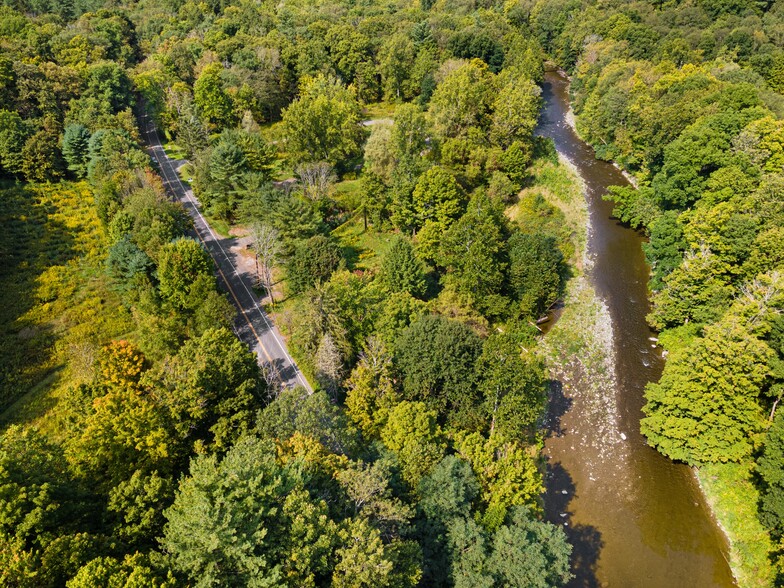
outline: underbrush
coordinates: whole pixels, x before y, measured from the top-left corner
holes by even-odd
[[[730,463],[701,466],[697,471],[698,478],[712,510],[731,543],[730,556],[730,565],[740,588],[760,588],[774,585],[775,572],[769,558],[773,548],[769,535],[757,518],[757,505],[759,501],[759,492],[751,482],[748,465]]]
[[[55,404],[56,388],[60,382],[78,383],[89,379],[93,355],[104,342],[132,329],[131,317],[109,285],[103,266],[106,253],[105,237],[95,210],[92,193],[86,183],[62,183],[47,185],[10,186],[0,189],[0,282],[0,408],[0,423],[36,420]]]

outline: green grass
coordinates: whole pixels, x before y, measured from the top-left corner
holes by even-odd
[[[338,241],[343,248],[350,269],[374,270],[379,268],[381,260],[391,246],[393,234],[376,232],[370,225],[365,231],[362,215],[358,214],[342,225],[333,230],[332,234]]]
[[[188,159],[184,149],[182,148],[174,142],[171,141],[164,144],[163,147],[166,154],[169,158],[177,160],[183,160]]]
[[[204,214],[205,219],[207,220],[211,228],[220,236],[224,238],[230,238],[230,231],[231,227],[228,222],[222,219]]]
[[[91,359],[104,343],[129,331],[132,327],[131,317],[111,288],[104,270],[107,243],[93,204],[93,196],[86,183],[17,186],[0,189],[0,346],[0,412],[0,423],[37,421],[54,405],[61,387],[88,380],[91,376]]]
[[[194,165],[189,162],[177,168],[177,172],[180,179],[186,187],[190,188],[195,172]]]
[[[362,190],[361,185],[361,180],[357,179],[350,179],[338,183],[334,186],[333,197],[335,201],[346,209],[353,210],[357,209],[361,203]]]
[[[385,102],[381,102],[369,104],[363,107],[363,118],[366,120],[381,119],[393,119],[397,105],[396,103]]]
[[[699,468],[698,476],[708,501],[720,524],[725,531],[730,541],[730,564],[740,588],[761,588],[773,585],[775,574],[773,567],[768,558],[773,546],[769,536],[757,518],[757,508],[759,493],[752,483],[748,466],[741,464],[716,464]]]

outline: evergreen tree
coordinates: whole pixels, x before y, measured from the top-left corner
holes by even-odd
[[[187,238],[179,238],[161,248],[158,264],[158,270],[159,290],[162,297],[176,308],[183,309],[194,306],[197,301],[191,299],[190,294],[195,283],[202,276],[212,277],[213,264],[209,255],[195,240]]]
[[[88,147],[90,136],[89,130],[80,124],[76,123],[70,125],[65,128],[62,145],[62,153],[70,171],[71,171],[79,178],[85,177],[87,172],[88,152]]]
[[[440,316],[426,315],[402,331],[395,344],[395,365],[401,372],[404,395],[407,399],[422,401],[452,422],[468,428],[481,426],[482,420],[478,412],[478,398],[474,383],[475,362],[481,352],[481,339],[467,326]]]
[[[333,241],[321,235],[317,235],[307,240],[298,241],[295,245],[286,266],[289,286],[294,293],[300,293],[316,284],[327,281],[343,260],[341,248]]]
[[[447,270],[444,281],[456,291],[475,301],[481,306],[487,297],[500,293],[503,284],[505,271],[507,264],[505,247],[506,219],[501,209],[483,193],[472,197],[465,214],[446,232],[441,243],[439,261]]]
[[[532,233],[514,232],[507,242],[509,259],[508,282],[512,296],[520,301],[521,314],[538,318],[556,301],[561,292],[561,277],[564,271],[563,255],[557,246],[555,238],[541,233]]]
[[[394,241],[382,261],[381,274],[381,279],[385,286],[392,292],[405,292],[417,297],[423,297],[426,287],[423,264],[414,254],[413,248],[406,238],[399,236]]]
[[[273,444],[247,437],[230,449],[221,460],[215,455],[197,457],[191,462],[190,475],[181,481],[173,505],[165,513],[167,521],[161,545],[169,553],[174,569],[196,584],[203,586],[214,585],[260,587],[283,583],[284,575],[280,549],[287,531],[285,518],[280,506],[286,494],[297,486],[297,477],[293,470],[277,464]]]
[[[781,539],[784,534],[784,411],[778,411],[771,426],[766,433],[763,451],[757,461],[757,471],[763,483],[763,489],[759,515],[761,522],[768,528],[775,539]]]

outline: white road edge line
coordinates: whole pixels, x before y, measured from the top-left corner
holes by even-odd
[[[186,189],[173,166],[166,155],[156,126],[148,120],[148,124],[152,124],[153,130],[157,144],[153,146],[153,150],[160,149],[163,154],[163,159],[169,167],[169,171],[173,173],[186,198],[190,201],[202,223],[209,233],[213,241],[229,264],[256,308],[270,333],[285,357],[291,363],[297,378],[307,391],[312,391],[299,368],[278,337],[273,326],[264,312],[259,306],[255,297],[249,290],[236,266],[231,260],[217,238],[211,227],[201,213],[197,202],[190,189]],[[163,168],[163,162],[156,157],[159,165]],[[148,113],[144,112],[144,118],[149,119]],[[172,182],[166,177],[167,183]],[[149,129],[145,132],[149,136]],[[164,176],[168,176],[165,171]]]

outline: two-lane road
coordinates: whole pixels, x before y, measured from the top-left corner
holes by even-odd
[[[217,237],[201,213],[199,204],[192,191],[180,180],[175,162],[168,157],[163,149],[157,129],[151,118],[146,113],[141,116],[141,125],[148,147],[148,151],[159,167],[165,186],[176,200],[182,203],[193,222],[195,235],[209,253],[214,261],[222,284],[238,311],[235,323],[235,330],[240,338],[256,352],[260,365],[271,371],[283,388],[301,386],[311,392],[311,387],[287,351],[283,338],[269,316],[263,311],[252,289],[253,276],[240,272],[231,248],[235,243],[234,239]]]

